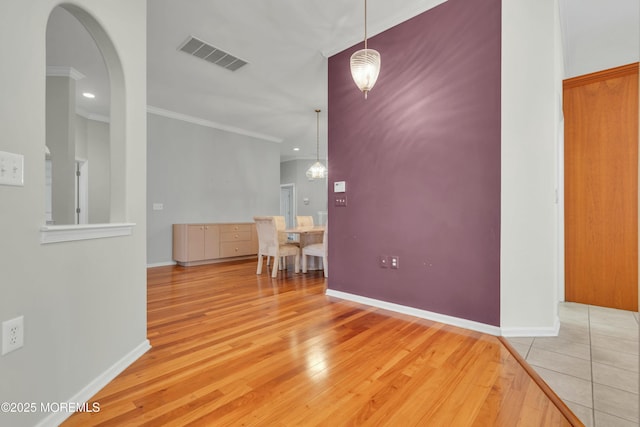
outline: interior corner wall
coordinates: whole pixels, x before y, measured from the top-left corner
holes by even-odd
[[[253,222],[253,215],[276,215],[279,211],[279,195],[280,169],[278,144],[149,113],[148,118],[148,162],[147,174],[148,220],[147,265],[172,264],[172,224],[179,223]],[[153,204],[163,204],[163,210],[153,210]]]
[[[359,45],[329,58],[329,190],[335,181],[346,181],[347,207],[329,206],[329,262],[331,266],[329,289],[495,326],[500,325],[500,267],[501,61],[501,0],[450,0],[370,39],[369,47],[379,51],[383,60],[380,78],[366,100],[355,86],[349,73],[349,58]],[[379,256],[399,256],[399,269],[379,268]]]
[[[558,209],[556,203],[557,177],[558,129],[562,119],[561,102],[561,79],[558,72],[557,59],[558,32],[557,27],[557,2],[541,2],[529,0],[504,0],[502,6],[502,173],[501,270],[501,327],[505,335],[537,335],[557,333],[558,267]]]
[[[313,160],[291,160],[280,163],[280,184],[295,184],[296,200],[296,210],[295,215],[304,216],[313,216],[315,224],[320,224],[320,222],[326,215],[321,218],[319,212],[327,212],[327,179],[317,180],[310,181],[306,176],[306,172],[311,165],[316,162]],[[321,161],[326,163],[327,160],[321,159]]]
[[[0,212],[0,272],[0,321],[24,315],[24,347],[0,357],[0,402],[67,402],[94,384],[109,370],[146,345],[146,224],[145,199],[146,156],[146,0],[74,0],[74,4],[88,12],[100,23],[113,42],[122,61],[126,83],[126,126],[127,158],[135,167],[125,166],[126,189],[130,198],[127,204],[127,220],[135,224],[132,235],[128,236],[40,245],[40,227],[45,224],[44,202],[45,198],[45,112],[46,30],[49,14],[59,2],[55,0],[3,1],[0,17],[0,37],[7,42],[0,44],[0,54],[5,63],[17,65],[0,67],[0,120],[2,131],[0,150],[24,155],[24,186],[0,186],[0,199],[4,205]],[[39,411],[32,413],[0,413],[0,425],[16,427],[36,425],[50,415]]]
[[[92,120],[87,120],[87,158],[89,167],[88,180],[88,198],[89,204],[88,221],[93,224],[108,223],[110,220],[110,205],[111,161],[109,124],[100,121]]]

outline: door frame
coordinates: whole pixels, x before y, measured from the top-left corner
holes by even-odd
[[[566,283],[565,278],[565,214],[564,210],[565,204],[565,195],[564,191],[565,187],[564,178],[565,163],[564,154],[564,114],[558,124],[557,147],[557,183],[556,192],[557,216],[557,253],[558,257],[557,264],[557,279],[558,287],[557,302],[565,302],[565,287]]]
[[[76,171],[81,173],[76,177],[75,184],[75,207],[76,209],[80,208],[80,213],[75,215],[76,217],[76,224],[88,224],[88,214],[89,204],[88,200],[89,196],[88,185],[88,162],[86,159],[76,158],[75,162],[76,166]]]
[[[295,226],[295,218],[297,214],[297,207],[296,198],[295,183],[288,183],[286,184],[280,184],[280,215],[284,216],[287,224],[287,227],[291,227]],[[290,195],[290,202],[292,207],[291,212],[291,218],[287,218],[286,212],[283,212],[282,195],[282,189],[290,189],[289,193]]]

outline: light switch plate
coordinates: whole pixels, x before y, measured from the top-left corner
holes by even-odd
[[[153,207],[152,207],[154,211],[160,211],[164,209],[163,203],[153,203]]]
[[[23,177],[24,173],[24,155],[0,151],[0,185],[21,186],[25,185]]]
[[[342,193],[346,192],[346,182],[344,181],[337,181],[339,182],[334,182],[334,193]]]

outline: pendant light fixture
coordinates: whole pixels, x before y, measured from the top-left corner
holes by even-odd
[[[379,74],[381,63],[380,53],[375,50],[367,48],[367,0],[364,0],[365,6],[364,12],[365,16],[364,29],[364,49],[359,50],[352,55],[350,61],[350,67],[352,76],[354,81],[358,87],[364,94],[366,100],[368,92],[372,89],[375,84]]]
[[[319,160],[319,114],[322,110],[317,109],[315,110],[317,117],[317,161],[307,170],[306,175],[309,180],[320,179],[324,179],[327,175],[327,169]]]

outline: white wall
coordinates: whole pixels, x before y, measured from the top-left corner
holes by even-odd
[[[172,263],[172,223],[226,222],[253,222],[253,216],[275,214],[279,212],[279,145],[249,137],[154,114],[148,114],[148,173],[147,177],[148,199],[148,265]],[[162,203],[163,210],[152,210],[153,203]]]
[[[327,212],[327,179],[309,181],[305,174],[308,169],[316,160],[292,160],[280,163],[280,184],[295,184],[296,198],[296,215],[305,216],[313,216],[316,224],[319,224],[319,211]],[[308,203],[303,202],[306,197],[308,199]],[[321,160],[326,166],[326,160],[322,159]]]
[[[40,245],[40,228],[44,221],[45,65],[45,34],[48,16],[58,0],[3,1],[0,19],[0,56],[6,66],[0,67],[0,125],[2,131],[0,150],[23,154],[25,161],[24,187],[0,186],[0,197],[3,207],[0,211],[0,321],[24,315],[25,344],[23,348],[0,357],[0,402],[59,402],[71,399],[86,387],[91,387],[107,369],[146,344],[146,214],[145,210],[146,142],[146,2],[142,0],[73,0],[98,20],[110,36],[122,61],[126,90],[126,114],[123,122],[128,162],[121,169],[126,188],[126,220],[136,223],[132,236],[44,245]],[[0,425],[17,427],[34,425],[48,414],[41,413],[19,414],[0,413]]]
[[[501,326],[505,335],[553,334],[557,331],[558,245],[558,217],[555,193],[557,182],[557,136],[561,106],[558,95],[561,85],[558,57],[559,41],[557,18],[557,1],[515,0],[503,0],[502,5],[502,173],[501,246]]]

